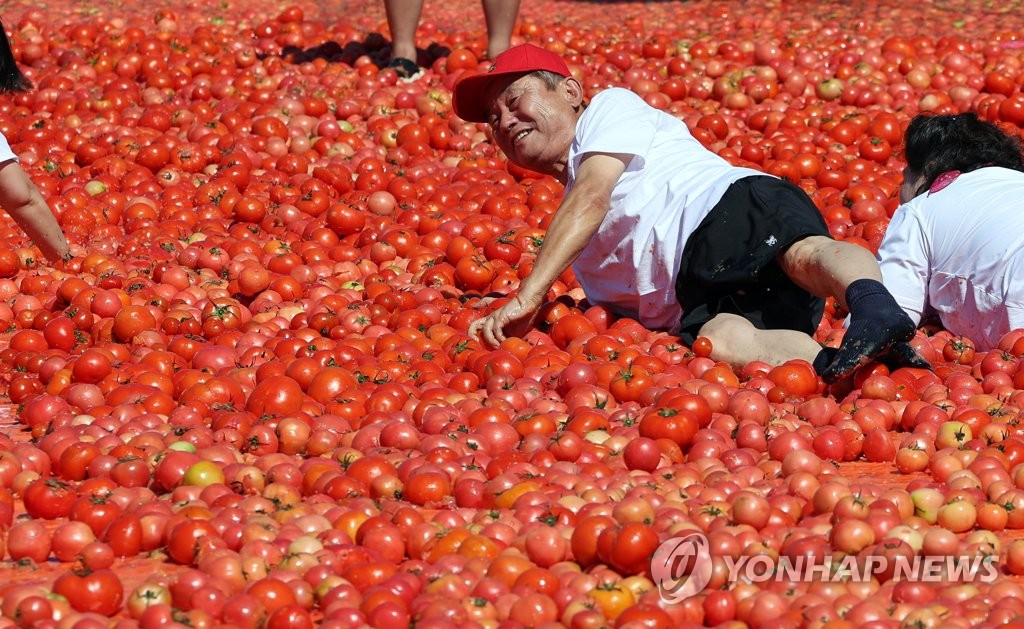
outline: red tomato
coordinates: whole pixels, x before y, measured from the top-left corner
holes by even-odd
[[[207,520],[188,520],[178,524],[167,531],[166,539],[168,556],[177,563],[188,565],[194,565],[204,550],[215,548],[219,537],[216,527]]]
[[[142,522],[135,513],[123,513],[111,521],[103,533],[103,538],[107,541],[116,557],[132,557],[142,552],[143,536]]]
[[[691,444],[700,426],[697,418],[691,411],[681,408],[674,408],[670,406],[658,406],[645,412],[639,423],[639,432],[641,436],[656,440],[661,439],[667,439],[685,449]]]
[[[515,231],[508,231],[500,235],[495,236],[487,241],[483,248],[483,252],[486,257],[491,260],[501,260],[509,264],[514,264],[518,262],[523,252],[516,243],[516,235]]]
[[[657,534],[651,525],[636,522],[603,529],[598,539],[598,555],[623,574],[641,574],[649,570],[651,559],[660,542]]]
[[[302,406],[304,394],[298,383],[293,379],[286,376],[272,376],[260,382],[250,395],[246,404],[246,409],[258,416],[283,416],[297,412]]]
[[[972,340],[965,337],[956,337],[947,341],[943,347],[942,352],[943,358],[948,361],[963,364],[971,364],[975,355],[975,346]]]
[[[998,109],[999,117],[1002,121],[1019,126],[1024,126],[1024,95],[1019,92],[999,103]]]
[[[129,342],[144,331],[151,330],[156,327],[156,319],[146,306],[128,305],[119,310],[114,317],[112,332],[115,339],[121,342]]]
[[[661,457],[661,450],[655,440],[649,438],[641,437],[632,440],[627,444],[623,452],[623,459],[628,469],[633,470],[653,471],[658,467]]]
[[[804,398],[818,391],[818,378],[813,369],[806,361],[792,361],[787,364],[772,368],[767,376],[773,383],[784,391],[788,397],[797,398]]]
[[[64,596],[75,610],[82,612],[91,612],[106,616],[113,616],[121,609],[124,597],[123,585],[115,573],[110,569],[91,571],[71,571],[63,573],[54,581],[53,588],[54,593]]]
[[[63,518],[68,516],[76,499],[76,493],[71,486],[61,481],[38,479],[29,483],[22,494],[26,512],[33,517],[47,519]]]
[[[124,510],[120,505],[106,497],[81,495],[73,502],[69,514],[69,518],[74,521],[79,521],[88,525],[96,537],[100,537],[108,527],[110,523],[120,516]]]
[[[459,260],[455,265],[454,278],[458,286],[466,290],[479,292],[487,290],[495,276],[495,268],[486,258],[474,256],[467,256]]]
[[[648,371],[642,368],[630,366],[616,373],[609,386],[609,390],[618,402],[638,401],[645,391],[653,385],[653,379]]]
[[[567,347],[570,342],[585,335],[597,332],[597,328],[591,320],[585,316],[580,314],[565,314],[554,321],[549,333],[552,340],[558,347],[563,348]]]
[[[60,349],[65,351],[69,351],[75,347],[80,341],[84,341],[86,337],[79,337],[80,333],[75,323],[71,318],[65,317],[57,317],[47,322],[43,329],[43,334],[47,344],[51,348]]]

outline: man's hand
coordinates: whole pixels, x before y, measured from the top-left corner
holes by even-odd
[[[508,302],[490,314],[473,322],[468,329],[470,335],[492,347],[496,347],[507,338],[506,333],[512,336],[521,337],[533,326],[540,308],[541,304],[529,300],[525,300],[518,294]]]
[[[581,162],[575,183],[560,205],[547,229],[544,245],[538,254],[532,271],[521,283],[518,293],[508,302],[489,315],[473,323],[469,329],[470,335],[494,348],[506,339],[506,335],[523,336],[533,324],[549,290],[557,279],[573,262],[598,230],[609,210],[612,190],[633,156],[624,154],[588,153]]]

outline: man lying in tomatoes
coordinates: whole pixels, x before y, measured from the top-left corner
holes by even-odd
[[[833,240],[819,211],[800,188],[755,170],[734,167],[695,140],[683,122],[648,105],[632,91],[608,88],[585,105],[583,89],[559,56],[532,45],[520,45],[496,57],[490,71],[462,79],[454,88],[454,111],[465,120],[489,123],[497,144],[514,164],[555,177],[566,185],[565,197],[552,220],[533,270],[506,304],[471,325],[470,332],[493,346],[510,334],[519,335],[528,330],[553,283],[570,264],[589,300],[636,319],[649,328],[671,330],[691,345],[698,335],[711,339],[714,359],[740,366],[756,359],[774,365],[793,359],[807,359],[828,382],[838,380],[875,357],[890,353],[911,364],[927,366],[908,346],[916,326],[883,286],[877,262],[867,249]],[[836,295],[851,314],[851,322],[839,349],[824,348],[812,338],[828,295]]]
[[[931,315],[937,316],[943,327],[956,334],[968,337],[982,350],[994,348],[1008,331],[1024,327],[1024,162],[1022,141],[1003,132],[996,125],[979,120],[974,113],[951,115],[919,115],[912,120],[906,132],[905,149],[907,164],[900,193],[901,205],[892,218],[878,254],[885,284],[915,324]]]

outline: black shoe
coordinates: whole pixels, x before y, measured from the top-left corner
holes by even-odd
[[[412,81],[422,75],[423,71],[415,62],[409,59],[400,57],[391,60],[387,67],[394,69],[400,78],[408,81]]]

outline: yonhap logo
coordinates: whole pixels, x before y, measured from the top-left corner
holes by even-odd
[[[686,536],[671,538],[660,545],[652,557],[651,572],[654,581],[658,587],[661,598],[668,603],[679,603],[703,591],[710,581],[713,567],[708,540],[703,534],[694,533]]]
[[[996,557],[989,555],[940,556],[918,555],[890,557],[881,554],[853,555],[841,554],[820,557],[782,556],[776,558],[760,555],[720,558],[727,572],[726,582],[764,583],[769,581],[792,582],[866,582],[886,573],[892,581],[982,583],[992,583],[999,575]],[[707,538],[702,534],[694,532],[684,536],[672,538],[661,544],[652,557],[651,574],[662,599],[669,603],[679,603],[703,591],[710,582],[714,567]]]

